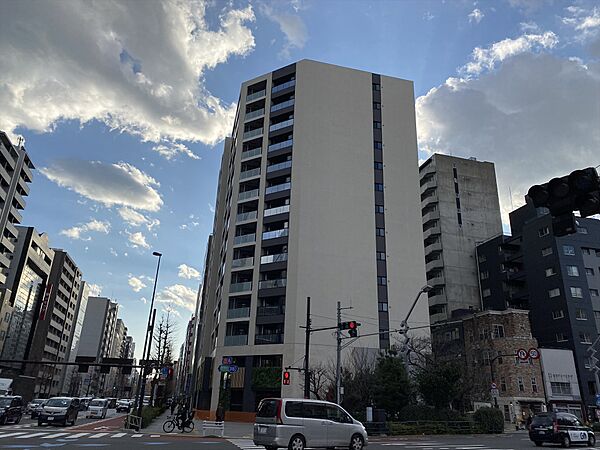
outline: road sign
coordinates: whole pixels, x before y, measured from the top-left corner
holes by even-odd
[[[539,351],[537,348],[530,348],[528,353],[529,357],[530,358],[536,360],[534,359],[539,359],[540,356]]]
[[[600,407],[600,394],[596,394],[596,406]]]
[[[499,390],[495,388],[493,389],[491,389],[490,392],[492,398],[498,398],[499,396]]]
[[[239,371],[239,367],[236,365],[230,364],[232,365],[227,365],[223,364],[218,367],[219,372],[224,373],[235,373]]]
[[[169,368],[167,367],[163,367],[161,370],[161,375],[165,377],[167,377],[169,372]]]
[[[225,365],[229,365],[233,364],[233,357],[229,356],[224,356],[222,359],[222,364]]]
[[[494,382],[492,382],[490,386],[490,389],[497,389],[497,384]]]
[[[530,358],[529,353],[527,350],[520,348],[517,352],[517,357],[522,360],[526,360]]]

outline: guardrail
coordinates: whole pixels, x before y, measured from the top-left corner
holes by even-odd
[[[128,414],[125,419],[124,426],[125,429],[134,429],[138,431],[142,428],[142,417],[133,415],[132,414]]]

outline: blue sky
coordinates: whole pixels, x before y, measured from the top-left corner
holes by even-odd
[[[0,14],[11,19],[0,31],[0,102],[0,129],[22,137],[37,169],[22,222],[49,234],[52,246],[66,249],[80,266],[86,280],[122,305],[121,315],[139,344],[142,340],[156,260],[150,255],[154,249],[164,254],[158,286],[159,310],[173,309],[182,335],[192,310],[200,280],[207,237],[212,228],[212,214],[223,138],[230,132],[241,82],[305,57],[415,81],[420,159],[437,151],[496,162],[503,214],[520,204],[528,186],[576,168],[600,164],[600,8],[592,1],[525,0],[487,1],[335,1],[331,0],[257,1],[39,2],[25,1],[1,3]]]

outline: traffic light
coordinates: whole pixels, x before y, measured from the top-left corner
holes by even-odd
[[[566,176],[551,179],[548,183],[532,186],[529,190],[527,195],[532,201],[534,206],[548,208],[553,218],[553,231],[556,236],[562,236],[576,232],[576,226],[573,211],[579,211],[582,218],[600,213],[600,179],[595,168],[590,167],[585,169],[577,170]]]
[[[283,374],[283,385],[290,385],[290,372],[288,371],[284,371]]]
[[[97,362],[96,361],[96,357],[81,356],[77,356],[75,360],[75,362],[79,363],[78,366],[78,372],[81,373],[87,373],[89,369],[90,365],[88,364]]]
[[[342,322],[340,325],[340,329],[343,330],[349,330],[349,333],[350,337],[357,337],[357,332],[358,328],[361,324],[355,321],[349,321],[347,322]]]

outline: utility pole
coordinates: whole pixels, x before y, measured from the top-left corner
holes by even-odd
[[[341,399],[341,360],[341,345],[342,341],[341,326],[341,303],[339,300],[337,303],[337,322],[336,339],[337,343],[336,348],[336,403],[340,405]]]
[[[306,321],[305,336],[305,352],[304,371],[305,369],[304,378],[304,398],[309,399],[310,397],[310,383],[309,360],[310,336],[311,331],[310,306],[311,297],[307,297]]]

